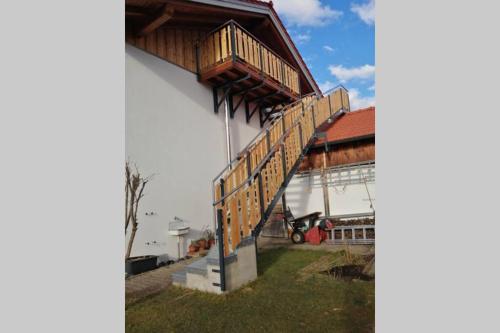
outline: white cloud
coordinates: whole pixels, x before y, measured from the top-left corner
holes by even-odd
[[[319,83],[318,85],[321,91],[324,93],[333,88],[337,85],[333,83],[334,82],[326,81],[322,83]]]
[[[335,52],[334,51],[334,48],[330,47],[332,46],[324,45],[323,48],[325,50],[331,53]]]
[[[359,109],[365,108],[371,106],[375,106],[375,97],[373,96],[361,96],[358,89],[354,88],[350,88],[352,89],[348,89],[349,93],[349,99],[351,110],[352,111]]]
[[[351,11],[357,14],[360,18],[362,20],[367,24],[369,25],[373,25],[375,20],[375,1],[373,0],[369,0],[367,3],[363,4],[357,4],[355,3],[351,4]]]
[[[334,10],[330,6],[322,4],[320,0],[273,0],[274,7],[280,16],[282,16],[289,25],[304,26],[324,26],[336,20],[343,14],[342,11]]]
[[[299,34],[295,36],[295,41],[296,39],[297,43],[302,44],[307,42],[311,39],[311,35],[308,33],[299,33]]]
[[[341,65],[330,65],[328,68],[331,74],[338,78],[340,82],[344,83],[349,80],[354,79],[370,79],[374,77],[375,71],[375,66],[366,64],[365,65],[358,67],[347,68]]]
[[[371,85],[373,86],[368,87],[368,90],[373,91],[375,91],[375,85]]]

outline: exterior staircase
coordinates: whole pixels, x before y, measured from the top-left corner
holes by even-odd
[[[234,290],[257,277],[255,240],[296,172],[303,158],[314,142],[318,133],[344,113],[350,111],[348,91],[341,85],[324,96],[308,95],[282,109],[278,116],[245,147],[240,153],[213,181],[214,205],[217,221],[217,246],[212,248],[207,256],[187,266],[185,271],[173,274],[174,284],[216,293]]]

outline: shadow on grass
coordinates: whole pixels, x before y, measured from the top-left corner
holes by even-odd
[[[257,253],[257,265],[258,275],[261,276],[279,260],[288,250],[288,249],[284,247],[277,248],[268,250],[262,250]]]

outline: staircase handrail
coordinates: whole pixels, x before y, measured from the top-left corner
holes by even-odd
[[[251,173],[248,177],[232,190],[227,193],[224,193],[219,200],[214,200],[213,207],[224,201],[228,197],[237,191],[252,179],[260,172],[262,168],[268,161],[276,151],[277,147],[284,143],[285,138],[289,135],[290,131],[295,127],[300,120],[299,116],[290,126],[280,137],[269,151],[259,163]],[[338,89],[343,89],[347,92],[349,91],[342,85],[340,84],[324,92],[322,95],[327,95],[332,92]],[[245,151],[262,133],[266,132],[269,127],[267,127],[260,132],[242,151]],[[311,107],[314,102],[314,99],[308,103],[300,114],[300,116],[304,115],[307,110]],[[220,177],[231,165],[227,165],[218,176],[214,178],[212,185],[216,184],[215,183]],[[275,118],[276,121],[282,118],[285,111],[281,111],[280,116]],[[302,99],[286,106],[291,108],[291,105],[302,101]],[[307,95],[316,95],[316,100],[322,98],[314,93]],[[236,157],[232,162],[239,160]]]

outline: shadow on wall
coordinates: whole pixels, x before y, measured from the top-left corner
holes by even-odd
[[[189,246],[190,242],[196,240],[197,240],[203,236],[203,230],[195,229],[190,229],[188,233],[185,235],[186,243],[187,241],[187,246]]]
[[[303,215],[308,213],[307,210],[311,196],[311,192],[310,187],[307,181],[303,181],[306,179],[302,179],[295,182],[290,182],[287,188],[286,192],[286,196],[287,204],[291,210],[293,215]]]

